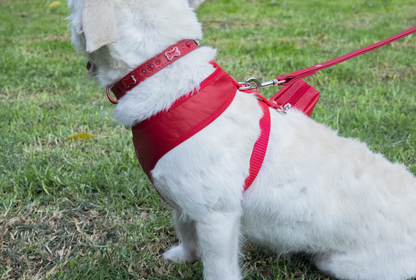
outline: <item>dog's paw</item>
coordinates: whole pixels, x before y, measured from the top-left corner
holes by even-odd
[[[179,246],[173,247],[169,250],[164,253],[163,255],[165,260],[169,260],[174,262],[177,263],[186,263],[184,262],[192,263],[198,260],[198,257],[196,256],[196,252],[186,252],[183,247],[181,243]]]

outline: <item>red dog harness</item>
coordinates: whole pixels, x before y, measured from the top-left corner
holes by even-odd
[[[151,181],[151,172],[161,157],[171,150],[197,133],[210,124],[226,110],[234,99],[237,89],[237,83],[224,71],[214,62],[216,70],[200,84],[200,90],[197,92],[193,92],[186,96],[182,97],[172,104],[168,111],[159,113],[143,121],[132,128],[134,146],[136,150],[139,161],[144,171]],[[259,101],[263,109],[264,115],[260,122],[262,131],[261,136],[257,141],[254,151],[260,151],[260,155],[258,152],[253,152],[250,162],[250,166],[249,175],[245,182],[244,191],[248,188],[254,180],[262,164],[267,146],[270,133],[270,113],[267,104],[262,101]]]
[[[315,105],[319,98],[319,92],[301,79],[313,75],[318,71],[378,48],[403,37],[416,32],[416,27],[413,27],[396,35],[377,43],[323,63],[285,75],[281,75],[269,82],[261,83],[260,87],[281,84],[285,86],[269,100],[251,90],[259,87],[244,84],[246,90],[242,90],[242,84],[236,82],[214,62],[213,63],[217,70],[201,83],[198,93],[193,92],[178,99],[166,112],[162,112],[143,121],[132,128],[134,144],[141,166],[151,181],[151,172],[160,158],[168,152],[200,131],[212,122],[228,108],[235,96],[237,89],[254,94],[259,100],[259,104],[263,111],[263,116],[260,121],[261,134],[254,146],[250,161],[249,176],[245,179],[244,191],[250,186],[258,174],[264,159],[268,144],[270,133],[270,115],[269,106],[283,113],[289,108],[293,107],[297,108],[310,116]],[[144,63],[117,82],[111,89],[118,99],[122,97],[141,82],[198,47],[198,42],[193,40],[182,40]],[[112,103],[117,104],[111,97],[107,87],[107,96]]]
[[[238,83],[233,80],[230,76],[215,63],[212,64],[217,68],[213,73],[200,84],[200,90],[183,97],[174,102],[168,111],[159,113],[143,121],[132,128],[134,146],[136,150],[139,161],[146,175],[151,179],[151,171],[162,156],[200,131],[212,122],[224,112],[229,106],[235,97]],[[257,141],[250,162],[250,173],[245,182],[244,191],[248,188],[254,180],[262,164],[267,146],[270,133],[270,113],[267,104],[259,100],[259,103],[263,109],[264,115],[260,122],[262,131],[261,135]]]
[[[180,98],[172,104],[168,110],[159,113],[139,123],[132,128],[134,146],[140,163],[146,175],[152,181],[151,171],[160,159],[168,152],[194,135],[210,124],[226,110],[234,99],[237,89],[242,85],[235,81],[222,69],[215,62],[211,62],[216,69],[211,75],[201,82],[199,92],[193,92]],[[198,42],[193,40],[183,40],[165,50],[151,59],[147,61],[125,76],[111,88],[117,99],[121,98],[141,82],[198,47]],[[244,92],[252,93],[260,98],[258,102],[263,111],[263,116],[260,121],[261,134],[254,146],[250,162],[249,176],[245,180],[244,190],[248,189],[256,177],[262,165],[267,148],[271,126],[269,106],[273,106],[270,102],[251,90],[247,90]],[[107,87],[107,96],[111,102],[117,104],[111,97]]]

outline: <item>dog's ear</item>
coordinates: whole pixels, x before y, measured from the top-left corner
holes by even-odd
[[[117,34],[117,23],[113,5],[113,2],[110,0],[85,0],[84,4],[83,19],[83,28],[86,39],[86,52],[92,52],[98,49],[103,46],[108,44],[117,42],[118,37]]]
[[[193,10],[195,10],[206,0],[188,0],[190,5]]]

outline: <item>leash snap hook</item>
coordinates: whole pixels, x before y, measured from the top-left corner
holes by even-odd
[[[261,80],[255,77],[249,77],[251,78],[247,79],[246,84],[250,85],[252,87],[250,88],[260,89],[262,88],[262,84]]]
[[[238,83],[245,86],[240,87],[240,90],[244,90],[251,89],[258,91],[260,91],[262,86],[262,84],[261,80],[255,77],[251,77],[245,82],[242,82]]]
[[[250,89],[256,91],[261,91],[262,88],[279,85],[280,84],[286,82],[286,80],[280,81],[276,79],[273,79],[265,82],[261,82],[261,80],[255,77],[251,77],[245,82],[240,82],[241,85],[245,85],[239,88],[241,90],[246,90]]]

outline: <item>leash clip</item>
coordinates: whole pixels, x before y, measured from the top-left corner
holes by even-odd
[[[243,86],[238,89],[242,90],[246,90],[250,89],[256,91],[261,91],[261,89],[266,87],[275,86],[283,83],[287,80],[280,81],[276,79],[273,79],[265,82],[261,82],[261,80],[255,77],[250,77],[246,82],[242,82],[238,83],[242,85]]]

